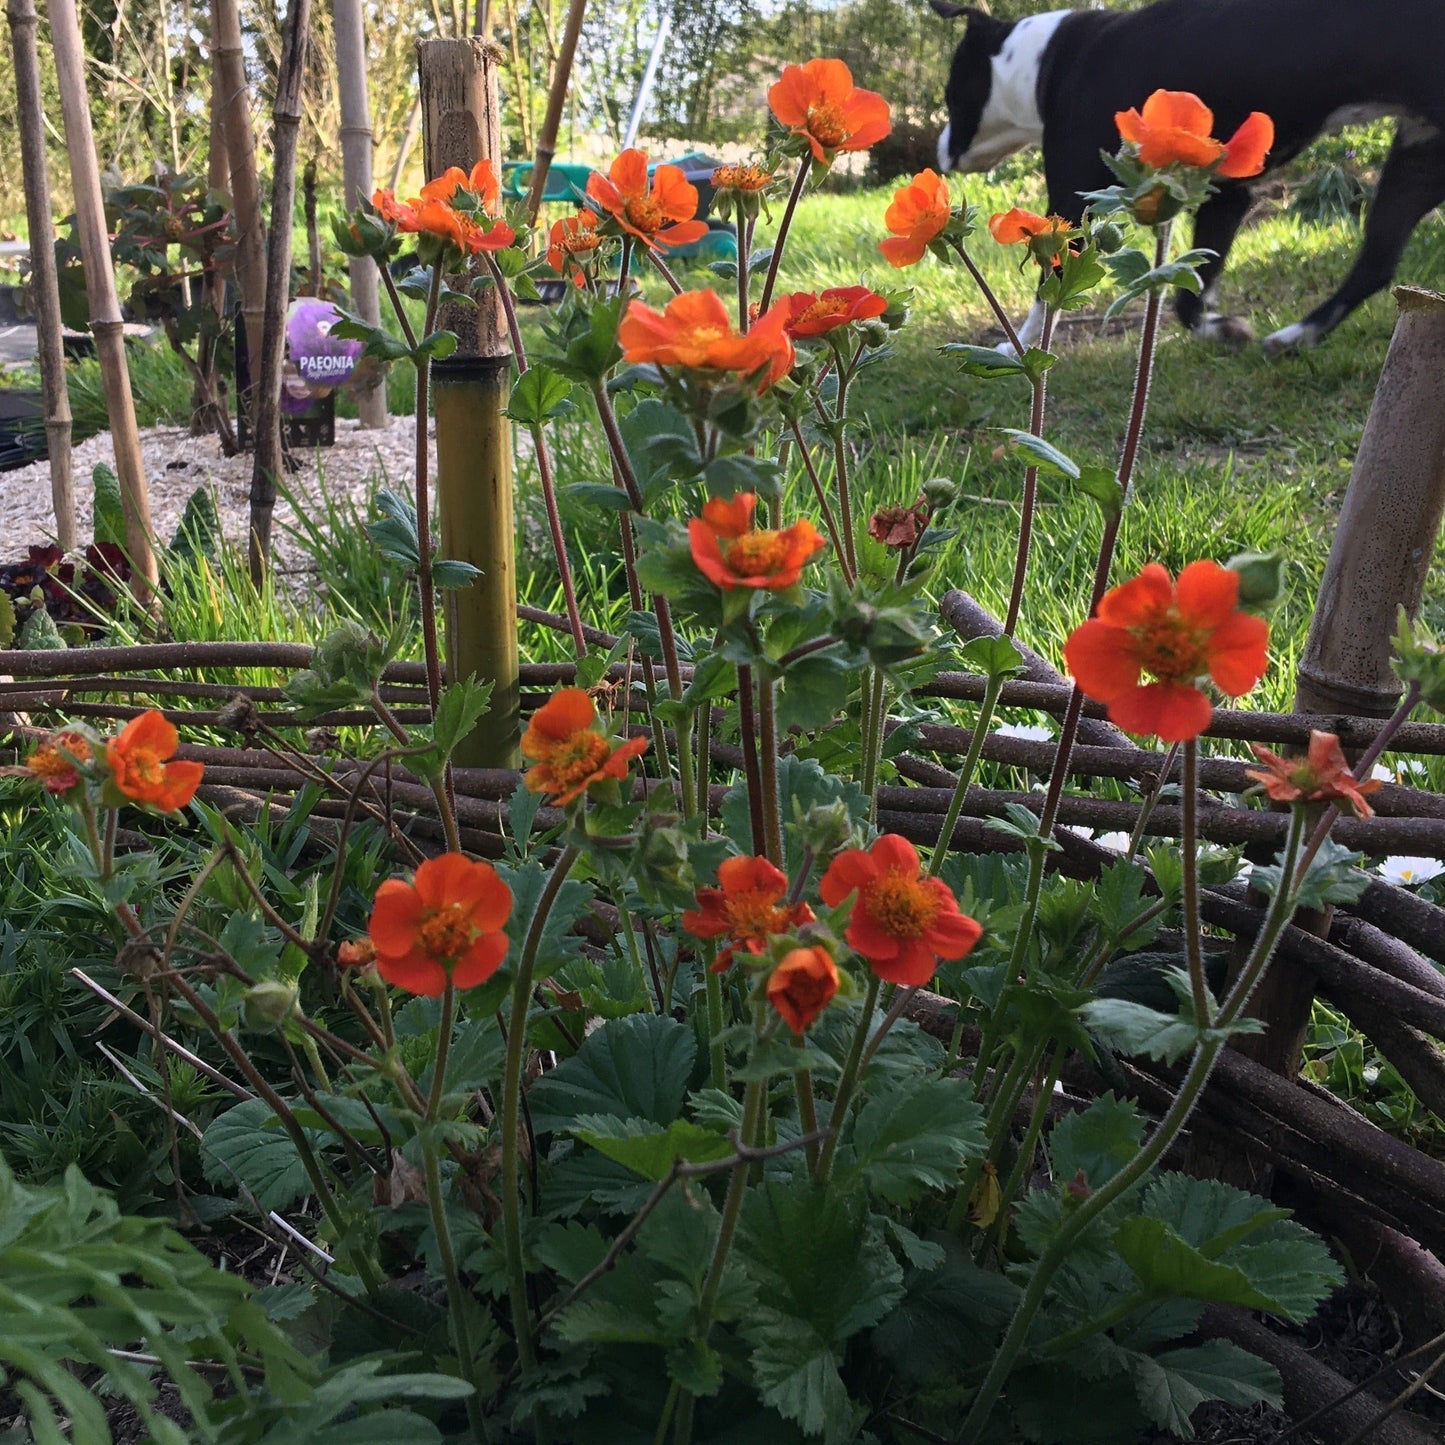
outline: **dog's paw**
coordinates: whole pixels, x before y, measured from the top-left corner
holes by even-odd
[[[1256,340],[1256,332],[1245,317],[1210,313],[1202,321],[1197,329],[1197,335],[1227,350],[1239,351]]]
[[[1261,344],[1264,354],[1272,359],[1303,350],[1313,346],[1318,338],[1315,330],[1301,322],[1280,329],[1266,337]]]

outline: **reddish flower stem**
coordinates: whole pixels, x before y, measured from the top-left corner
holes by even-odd
[[[765,853],[770,862],[781,868],[784,862],[781,826],[781,806],[778,781],[778,738],[776,720],[776,681],[770,677],[758,677],[758,708],[760,731],[759,759],[761,774]]]
[[[794,419],[790,424],[825,526],[835,550],[845,581],[850,587],[855,585],[856,577],[848,561],[848,555],[841,542],[841,535],[833,512],[803,436],[800,423]]]
[[[649,247],[649,258],[655,268],[664,279],[675,295],[680,295],[684,289],[673,272],[663,259],[659,252]]]
[[[1132,405],[1117,475],[1120,511],[1105,519],[1089,607],[1089,616],[1093,617],[1107,588],[1124,503],[1127,499],[1147,409],[1163,292],[1157,287],[1147,295]],[[1040,820],[1040,834],[1048,838],[1054,826],[1082,711],[1083,695],[1076,684],[1071,695],[1061,729],[1054,766]],[[1156,269],[1167,261],[1170,227],[1167,223],[1157,230],[1154,263]]]
[[[756,218],[739,213],[738,230],[738,269],[737,274],[738,328],[739,334],[746,334],[750,326],[749,303],[750,281],[750,258]]]
[[[1017,356],[1021,358],[1026,350],[1011,320],[994,292],[962,243],[954,242],[956,251],[995,316]]]
[[[805,155],[800,160],[798,172],[783,213],[773,248],[760,302],[760,312],[767,312],[771,302],[787,235],[789,231],[794,213],[805,189],[813,164],[811,156]]]
[[[1025,472],[1019,533],[1011,591],[1002,634],[1013,639],[1021,609],[1030,557],[1037,488],[1038,465],[1030,465]],[[1047,371],[1041,371],[1032,383],[1032,401],[1030,417],[1030,434],[1042,437],[1047,395]],[[1051,345],[1056,313],[1050,305],[1045,311],[1039,347],[1046,352]]]
[[[563,590],[567,617],[574,644],[575,655],[580,661],[588,652],[578,605],[574,580],[565,545],[549,448],[541,423],[533,423],[529,429],[532,435],[546,514]],[[529,365],[513,298],[505,279],[491,254],[483,253],[486,265],[502,302],[519,376],[527,372]]]
[[[1204,1027],[1212,1022],[1213,1009],[1204,969],[1202,951],[1197,848],[1198,776],[1198,740],[1190,739],[1183,743],[1182,812],[1182,832],[1181,843],[1184,943],[1196,1025]]]
[[[440,704],[442,679],[432,567],[428,473],[428,397],[430,357],[423,356],[415,360],[416,383],[415,424],[415,499],[419,562],[418,566],[422,632],[429,704],[434,717]],[[442,264],[439,256],[433,268],[423,333],[430,334],[437,312],[442,281]]]
[[[739,731],[752,836],[752,849],[755,854],[766,854],[766,833],[762,779],[758,753],[758,726],[754,700],[753,671],[751,665],[739,663],[738,668],[738,692],[740,719]]]

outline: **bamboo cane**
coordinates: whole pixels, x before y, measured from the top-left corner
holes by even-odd
[[[542,131],[537,143],[531,180],[525,212],[529,224],[535,224],[543,199],[548,173],[555,154],[555,149],[576,51],[586,11],[587,0],[571,0],[567,23],[552,80]]]
[[[280,410],[291,261],[291,219],[295,203],[297,142],[301,112],[301,92],[310,24],[311,0],[289,0],[282,36],[273,117],[271,224],[266,256],[266,286],[259,371],[254,394],[254,451],[250,498],[249,564],[252,580],[259,585],[269,563],[271,530],[276,496],[275,481],[284,464]]]
[[[455,752],[459,766],[507,766],[515,761],[520,731],[511,427],[503,415],[512,356],[499,295],[490,287],[479,294],[476,306],[453,304],[442,309],[441,324],[456,333],[459,343],[451,358],[434,363],[440,541],[444,556],[471,562],[482,574],[471,586],[446,592],[445,611],[448,675],[453,681],[471,676],[492,684],[491,710]],[[479,157],[501,158],[499,78],[501,51],[474,38],[423,40],[417,46],[427,176],[436,176],[453,164],[468,170]]]
[[[78,546],[71,462],[72,418],[66,385],[57,271],[54,254],[40,76],[36,37],[37,19],[33,0],[8,0],[7,15],[11,31],[16,81],[16,94],[30,249],[30,289],[36,320],[40,371],[46,410],[45,426],[57,540],[69,552]]]
[[[252,359],[252,378],[256,359],[261,355],[266,277],[265,233],[262,215],[238,4],[236,0],[212,0],[213,83],[221,92],[222,129],[229,168],[236,239],[235,279],[238,287],[248,356]],[[250,396],[238,397],[239,405],[255,415]]]
[[[124,327],[116,293],[99,171],[87,98],[83,48],[75,0],[51,0],[49,16],[76,207],[77,225],[85,273],[91,332],[95,335],[123,509],[127,550],[134,570],[133,589],[142,603],[151,600],[158,575],[152,540],[152,519],[124,346]]]
[[[1390,666],[1397,608],[1418,612],[1445,505],[1445,295],[1402,286],[1395,291],[1400,313],[1363,433],[1320,590],[1309,638],[1298,668],[1295,707],[1304,713],[1337,710],[1384,717],[1393,710],[1401,687]],[[1315,994],[1314,979],[1298,970],[1270,967],[1250,1009],[1268,1025],[1263,1034],[1238,1040],[1234,1047],[1265,1066],[1290,1078],[1299,1070]],[[1328,908],[1314,918],[1315,928],[1328,928]]]
[[[340,135],[343,170],[344,207],[348,210],[371,197],[373,188],[372,165],[373,132],[370,115],[365,49],[364,23],[361,0],[332,0],[341,124]],[[371,325],[380,325],[379,280],[376,262],[368,257],[352,257],[349,268],[352,309]],[[384,377],[379,368],[372,370],[372,384],[361,387],[356,398],[361,428],[369,429],[386,427],[388,416]]]

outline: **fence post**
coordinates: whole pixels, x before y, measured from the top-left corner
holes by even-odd
[[[438,324],[458,335],[457,351],[431,365],[437,445],[437,491],[441,555],[474,564],[482,574],[469,587],[444,591],[447,675],[453,681],[472,676],[492,684],[491,710],[455,751],[458,766],[509,767],[517,761],[520,724],[511,430],[503,411],[508,393],[512,355],[500,296],[489,286],[478,293],[477,304],[445,303]],[[490,157],[501,168],[500,48],[474,37],[421,40],[417,45],[426,176],[433,179],[453,164],[469,171],[479,158]],[[455,289],[466,289],[467,277],[454,279]]]
[[[1402,688],[1390,668],[1397,610],[1402,605],[1412,617],[1418,609],[1445,507],[1445,295],[1404,285],[1395,289],[1399,315],[1356,457],[1321,586],[1304,655],[1297,670],[1296,712],[1388,717],[1396,705]],[[1313,980],[1301,970],[1271,967],[1250,1010],[1268,1022],[1268,1032],[1239,1041],[1240,1050],[1280,1074],[1297,1074],[1314,994]]]

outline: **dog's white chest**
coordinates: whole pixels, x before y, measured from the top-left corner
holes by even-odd
[[[1038,103],[1038,81],[1043,53],[1061,21],[1072,12],[1064,9],[1024,18],[1014,27],[993,59],[990,91],[974,140],[953,165],[959,171],[986,171],[1014,151],[1042,142],[1043,123]]]

